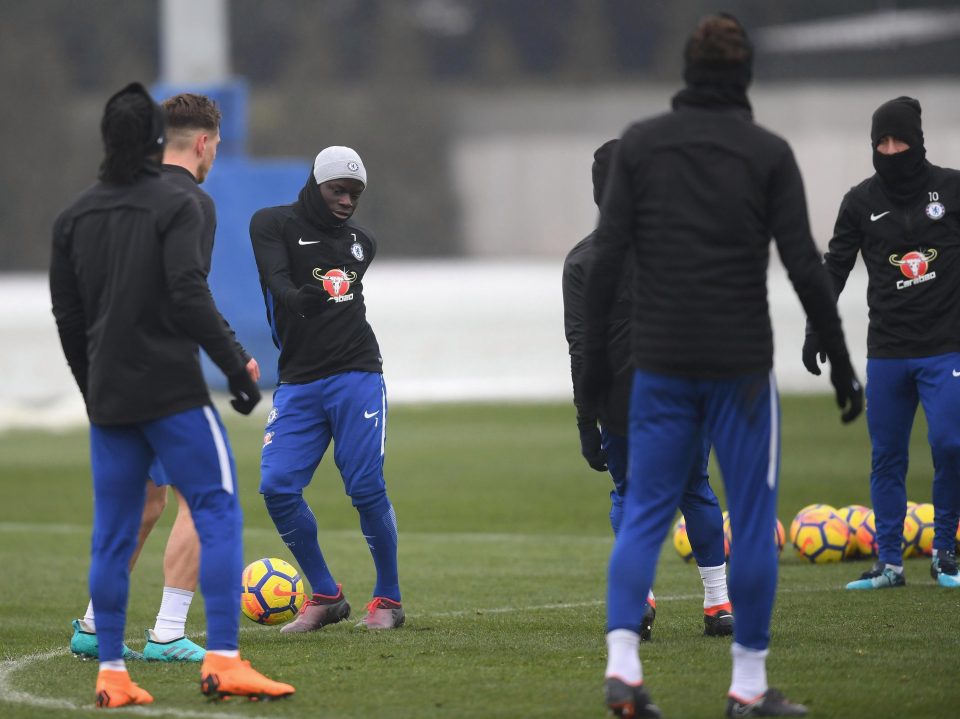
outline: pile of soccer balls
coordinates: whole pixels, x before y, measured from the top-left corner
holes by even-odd
[[[862,557],[868,558],[877,556],[877,545],[874,512],[864,505],[850,505],[838,508],[823,504],[812,504],[801,509],[790,524],[789,539],[801,557],[813,563],[826,563]],[[932,504],[908,502],[902,536],[902,551],[904,557],[931,555],[934,532],[934,508]],[[682,515],[674,527],[673,538],[675,548],[683,561],[692,561],[693,554]],[[723,518],[725,552],[728,559],[733,542],[728,513],[724,511]],[[785,543],[784,526],[777,519],[772,538],[780,554]],[[960,543],[960,526],[956,540]]]

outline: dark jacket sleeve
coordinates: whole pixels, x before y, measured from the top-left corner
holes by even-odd
[[[256,262],[261,280],[274,299],[296,315],[291,302],[298,289],[293,282],[289,261],[289,256],[283,243],[280,224],[271,216],[269,208],[253,214],[250,225],[250,235]]]
[[[213,300],[206,278],[206,272],[198,238],[202,230],[203,217],[198,203],[194,198],[188,197],[173,213],[161,231],[162,235],[164,268],[175,319],[185,332],[201,346],[216,365],[229,377],[244,369],[246,361],[236,348],[235,339],[224,329],[224,321]]]
[[[851,195],[849,192],[843,199],[834,228],[834,234],[828,245],[828,250],[824,257],[824,264],[832,280],[835,293],[837,298],[842,291],[850,273],[855,265],[862,243],[862,236],[858,219],[853,211]]]
[[[66,229],[66,221],[60,216],[54,226],[51,258],[49,275],[52,307],[63,351],[81,394],[86,398],[88,369],[88,360],[86,342],[86,321],[77,279],[70,256],[70,244]]]
[[[596,419],[587,408],[583,384],[583,371],[585,351],[586,311],[584,252],[575,250],[565,260],[562,276],[562,290],[565,334],[569,349],[574,403],[577,410],[578,422],[582,421],[595,423]]]
[[[792,152],[786,146],[773,172],[770,184],[769,221],[771,233],[775,239],[780,256],[792,284],[809,319],[809,326],[820,335],[822,346],[833,361],[847,354],[846,348],[832,285],[810,232],[805,195],[801,175]]]

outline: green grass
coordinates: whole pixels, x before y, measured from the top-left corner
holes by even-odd
[[[183,717],[315,717],[319,719],[468,717],[602,717],[605,568],[612,540],[607,518],[609,479],[589,469],[580,458],[572,407],[565,405],[490,405],[393,408],[388,443],[387,480],[400,522],[400,564],[408,626],[394,633],[357,632],[350,621],[311,635],[285,636],[242,619],[241,651],[264,673],[297,686],[296,697],[264,706],[236,700],[212,705],[199,696],[197,667],[130,664],[132,677],[156,697],[152,707],[116,714]],[[864,562],[813,567],[786,550],[782,560],[769,666],[770,680],[821,717],[952,717],[960,698],[957,680],[959,593],[937,588],[929,578],[926,560],[907,560],[908,587],[880,594],[843,592],[842,585],[865,569]],[[92,505],[85,430],[67,433],[10,432],[0,435],[0,561],[7,571],[0,585],[0,715],[5,717],[91,716],[96,663],[76,661],[68,652],[69,622],[84,611]],[[641,648],[645,674],[653,695],[668,717],[721,717],[730,674],[729,641],[702,637],[700,577],[666,545],[657,576],[658,612],[653,641]],[[798,508],[812,502],[868,504],[869,448],[864,421],[843,428],[828,397],[788,397],[783,399],[783,454],[779,516],[786,526]],[[373,567],[352,509],[329,457],[306,494],[319,520],[325,554],[359,614],[373,584]],[[275,533],[256,490],[261,428],[259,420],[228,417],[245,510],[245,559],[290,555]],[[126,640],[134,649],[143,646],[143,629],[153,625],[162,587],[161,555],[173,512],[168,509],[133,573]],[[929,501],[932,469],[921,415],[915,429],[908,494],[914,501]],[[202,599],[196,599],[187,630],[196,635],[204,631]]]

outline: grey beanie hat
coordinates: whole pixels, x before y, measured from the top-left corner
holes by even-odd
[[[357,152],[351,148],[342,146],[331,146],[322,150],[316,157],[313,168],[313,176],[318,185],[331,180],[348,178],[359,180],[366,188],[367,182],[367,174],[363,163]]]

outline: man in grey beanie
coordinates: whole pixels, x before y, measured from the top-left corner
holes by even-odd
[[[280,630],[285,633],[313,631],[348,618],[351,610],[341,587],[334,578],[319,547],[316,518],[302,496],[332,439],[335,459],[347,492],[360,516],[360,524],[376,566],[377,580],[362,625],[369,629],[393,629],[404,623],[398,577],[396,515],[386,492],[383,471],[387,409],[379,345],[364,313],[363,278],[376,252],[377,242],[369,231],[350,221],[367,183],[367,172],[359,155],[349,147],[332,146],[320,151],[296,203],[259,210],[251,220],[250,232],[272,334],[280,353],[278,386],[266,425],[262,455],[260,488],[270,515],[313,590],[297,619]]]

